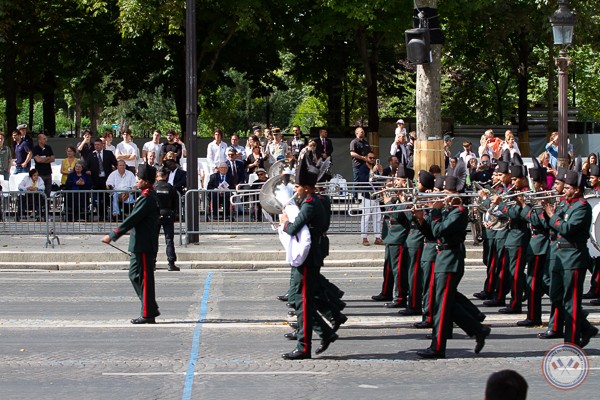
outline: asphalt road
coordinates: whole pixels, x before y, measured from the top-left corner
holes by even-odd
[[[586,350],[591,368],[586,381],[577,389],[562,392],[547,383],[541,371],[543,355],[560,340],[539,340],[534,335],[543,329],[516,328],[513,324],[523,316],[501,316],[496,309],[484,309],[493,332],[479,357],[473,353],[474,341],[458,329],[449,343],[446,360],[420,360],[414,352],[429,346],[423,331],[410,328],[417,317],[401,317],[370,300],[370,296],[379,292],[381,271],[374,268],[328,268],[322,272],[346,292],[348,322],[339,330],[340,338],[323,355],[302,361],[284,361],[279,354],[292,350],[295,344],[282,337],[288,330],[285,305],[274,298],[286,290],[289,279],[289,269],[253,270],[187,270],[157,273],[157,297],[162,315],[156,325],[133,326],[128,321],[139,315],[139,305],[125,271],[0,271],[0,399],[279,399],[283,398],[306,399],[482,399],[486,380],[490,373],[505,368],[515,369],[528,380],[530,399],[595,399],[599,391],[600,337],[593,340]],[[483,273],[482,268],[469,268],[459,289],[468,296],[480,289]],[[599,310],[586,307],[597,325]]]

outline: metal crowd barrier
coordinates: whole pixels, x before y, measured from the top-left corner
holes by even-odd
[[[186,228],[186,234],[264,234],[273,232],[272,224],[263,217],[260,206],[256,203],[239,205],[232,205],[230,199],[235,190],[206,190],[196,189],[187,191],[184,197],[185,221],[190,220],[190,212],[197,212],[199,222],[198,227]],[[331,202],[332,217],[329,232],[330,234],[351,233],[361,233],[360,217],[347,215],[350,209],[360,209],[363,194],[365,190],[364,184],[345,183],[336,190],[327,194]],[[190,211],[185,205],[192,200],[196,207]],[[272,219],[276,222],[279,216],[271,215]],[[257,199],[257,196],[248,196],[249,199]]]
[[[54,193],[51,197],[52,203],[51,226],[52,242],[56,241],[60,244],[59,235],[84,234],[105,234],[115,229],[131,212],[137,198],[141,192],[137,190],[84,190],[78,191],[62,190]],[[183,225],[180,217],[179,222],[175,224],[179,239],[180,246],[183,241]],[[179,198],[181,204],[181,195]]]
[[[51,231],[49,225],[49,213],[48,200],[44,192],[32,192],[9,191],[0,193],[0,232],[4,235],[31,235],[46,236],[46,247],[52,243],[50,239]]]
[[[35,235],[46,236],[46,248],[60,242],[60,236],[66,235],[95,234],[105,234],[116,228],[131,211],[140,191],[91,190],[85,191],[61,190],[53,193],[47,198],[44,193],[3,192],[0,198],[0,233],[12,235]],[[184,195],[180,195],[180,211],[175,223],[180,245],[187,243],[187,235],[196,234],[260,234],[273,233],[273,226],[263,215],[259,204],[231,205],[230,196],[235,191],[197,190],[188,190]],[[349,182],[328,193],[331,203],[332,215],[329,233],[361,233],[361,217],[348,215],[349,209],[360,209],[362,196],[365,191],[364,184],[356,184]],[[190,212],[197,212],[199,223],[197,227],[187,228],[186,221],[191,220]],[[113,196],[122,197],[119,201],[118,213],[113,211],[112,202]],[[186,206],[190,201],[195,205],[193,210],[189,210]],[[273,220],[277,222],[278,215],[272,215]]]

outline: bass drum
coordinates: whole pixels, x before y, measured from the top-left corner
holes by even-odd
[[[600,257],[600,197],[592,196],[586,198],[586,199],[592,208],[592,223],[590,227],[590,237],[588,241],[588,246],[589,252],[591,257]]]

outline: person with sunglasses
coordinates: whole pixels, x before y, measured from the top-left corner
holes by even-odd
[[[490,182],[492,178],[493,173],[493,169],[491,165],[491,161],[488,154],[484,154],[481,159],[477,168],[470,173],[470,182],[478,182],[483,183]]]

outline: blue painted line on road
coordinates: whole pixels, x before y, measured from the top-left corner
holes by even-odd
[[[206,316],[208,309],[207,305],[212,277],[212,272],[209,272],[205,280],[200,310],[199,318],[194,331],[191,353],[186,374],[183,394],[182,399],[185,400],[190,400],[191,397],[197,360],[198,358],[199,349],[202,326]]]

